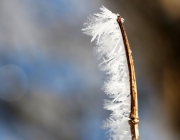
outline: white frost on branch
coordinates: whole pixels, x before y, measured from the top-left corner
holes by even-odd
[[[129,73],[128,69],[126,53],[125,52],[124,45],[120,28],[117,22],[117,18],[118,14],[113,13],[104,7],[103,6],[100,8],[101,12],[89,17],[87,22],[84,24],[86,28],[82,29],[85,34],[92,36],[91,42],[95,40],[96,47],[93,48],[100,62],[99,66],[100,70],[105,71],[107,77],[103,87],[102,88],[104,92],[108,95],[109,99],[104,102],[104,108],[111,111],[110,117],[104,122],[103,127],[109,130],[109,135],[110,139],[115,140],[130,140],[131,138],[130,127],[128,122],[130,113],[130,90]],[[125,19],[120,19],[123,21]]]

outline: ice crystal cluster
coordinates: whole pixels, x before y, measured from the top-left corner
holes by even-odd
[[[108,95],[109,99],[105,101],[104,108],[111,111],[110,117],[106,120],[105,120],[102,127],[108,129],[109,135],[110,140],[131,140],[130,127],[128,122],[130,113],[130,90],[129,73],[128,69],[126,53],[125,52],[123,40],[120,28],[117,22],[117,18],[118,14],[113,13],[104,7],[103,6],[100,8],[101,12],[90,16],[85,24],[85,28],[81,30],[86,34],[92,36],[91,42],[94,41],[97,46],[93,48],[100,62],[99,66],[100,70],[105,71],[106,75],[106,80],[102,88],[104,92]]]

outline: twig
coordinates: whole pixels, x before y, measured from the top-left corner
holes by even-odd
[[[123,27],[122,21],[120,16],[118,16],[117,21],[120,27],[122,34],[124,45],[126,53],[127,60],[129,72],[130,84],[131,103],[131,112],[129,118],[130,118],[129,122],[131,130],[132,140],[139,140],[139,132],[138,125],[139,121],[138,112],[138,107],[137,94],[137,90],[135,74],[134,66],[132,57],[130,47],[125,30],[124,25]]]

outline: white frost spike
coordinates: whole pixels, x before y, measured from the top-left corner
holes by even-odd
[[[130,96],[130,89],[129,74],[127,61],[124,46],[122,35],[120,31],[120,28],[117,22],[117,18],[118,14],[113,13],[104,7],[103,6],[100,8],[101,12],[90,17],[85,24],[85,28],[81,30],[86,34],[92,36],[91,41],[95,41],[96,46],[94,49],[97,56],[100,61],[99,68],[103,71],[105,71],[108,78],[104,84],[103,89],[105,93],[109,96],[110,100],[105,100],[104,108],[112,111],[110,118],[105,121],[103,127],[109,129],[110,139],[115,140],[131,140],[131,132],[130,127],[128,122],[130,114],[130,103],[131,105]],[[125,20],[121,18],[122,22]]]

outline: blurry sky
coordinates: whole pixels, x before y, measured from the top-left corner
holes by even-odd
[[[180,96],[179,92],[180,82],[180,59],[179,54],[180,38],[180,4],[179,0],[159,0],[155,1],[147,0],[53,0],[0,0],[0,140],[104,140],[108,139],[108,135],[105,130],[101,129],[102,121],[109,116],[109,112],[103,109],[103,100],[108,97],[101,90],[105,77],[103,73],[98,70],[98,62],[92,52],[94,44],[90,42],[90,37],[82,34],[81,29],[88,15],[101,11],[98,9],[103,5],[115,13],[119,13],[125,20],[125,26],[134,58],[138,89],[139,99],[140,133],[141,140],[179,140],[180,128],[180,113],[179,104]]]

